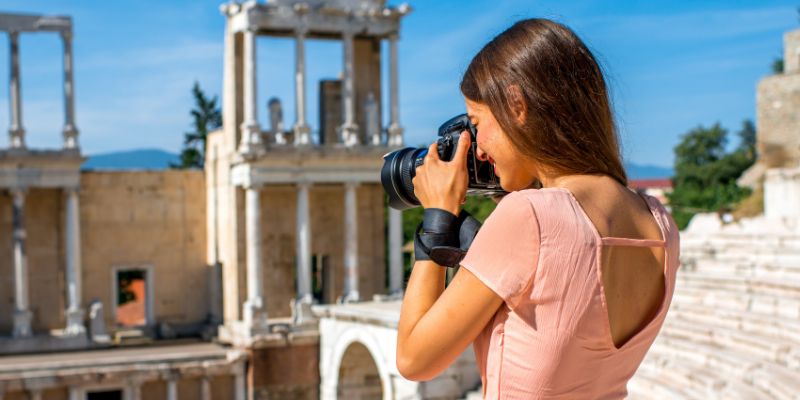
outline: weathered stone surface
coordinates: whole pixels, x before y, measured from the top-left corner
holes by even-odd
[[[155,322],[167,322],[175,325],[201,322],[205,320],[209,312],[207,297],[208,270],[204,255],[206,250],[205,191],[204,174],[198,171],[165,171],[161,172],[92,172],[82,174],[81,205],[83,304],[87,304],[93,299],[100,299],[104,305],[107,326],[114,327],[112,300],[113,268],[133,268],[152,266],[155,303],[153,307]]]
[[[319,347],[318,343],[304,345],[293,345],[255,349],[249,351],[250,361],[249,378],[257,399],[319,399]]]

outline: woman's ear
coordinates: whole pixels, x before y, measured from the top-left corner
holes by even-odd
[[[508,89],[507,95],[515,121],[521,125],[525,123],[527,115],[527,107],[520,87],[516,85],[511,85]]]

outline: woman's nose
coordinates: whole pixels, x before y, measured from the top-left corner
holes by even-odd
[[[480,147],[476,146],[477,151],[476,152],[476,157],[481,161],[488,161],[488,156]]]

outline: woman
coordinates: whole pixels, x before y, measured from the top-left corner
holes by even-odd
[[[545,19],[522,20],[489,42],[473,59],[460,83],[469,117],[477,129],[478,157],[493,164],[507,195],[488,218],[461,263],[462,267],[445,290],[445,269],[428,260],[416,261],[405,293],[398,330],[397,367],[410,380],[429,380],[439,374],[473,341],[486,398],[625,398],[627,385],[659,331],[671,301],[678,264],[678,230],[663,206],[650,196],[642,197],[626,188],[627,180],[622,164],[604,77],[592,54],[569,28]],[[425,209],[426,219],[453,220],[459,212],[467,184],[465,165],[469,135],[463,133],[453,162],[439,161],[434,142],[414,180],[415,192]]]

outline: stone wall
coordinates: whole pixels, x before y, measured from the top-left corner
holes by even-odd
[[[291,315],[289,303],[296,295],[296,187],[292,185],[275,185],[266,187],[261,191],[264,270],[264,290],[269,317],[287,317]],[[344,266],[344,185],[311,185],[309,199],[311,226],[311,247],[313,255],[327,256],[332,270],[332,297],[322,301],[333,302],[344,290],[345,271]],[[363,299],[371,299],[374,294],[385,293],[385,261],[383,189],[377,184],[363,184],[357,190],[358,225],[359,291]]]
[[[156,322],[183,324],[204,322],[209,311],[208,296],[208,281],[209,269],[206,263],[206,203],[203,171],[161,171],[157,172],[91,172],[82,174],[80,200],[82,248],[83,305],[97,298],[103,302],[107,324],[113,324],[112,298],[113,268],[151,266],[153,272],[154,300],[153,309]]]
[[[797,111],[800,107],[800,73],[789,73],[772,76],[764,79],[759,83],[757,91],[757,124],[759,163],[764,164],[767,168],[788,167],[796,167],[800,162],[800,134],[800,115]]]
[[[288,344],[271,347],[254,349],[250,350],[249,355],[250,364],[248,381],[254,392],[254,399],[319,399],[319,342],[304,344]]]
[[[793,73],[800,72],[800,30],[794,30],[796,31],[787,32],[784,36],[784,69],[785,73]]]
[[[65,266],[63,226],[64,222],[64,202],[61,191],[57,189],[30,189],[26,193],[24,222],[27,229],[26,250],[27,254],[29,307],[33,314],[32,329],[36,332],[46,332],[52,329],[63,328],[65,323],[63,312],[65,308],[64,281],[64,270]],[[12,246],[12,207],[10,194],[6,193],[0,194],[0,296],[0,335],[11,333],[15,298],[14,281],[14,268]]]

